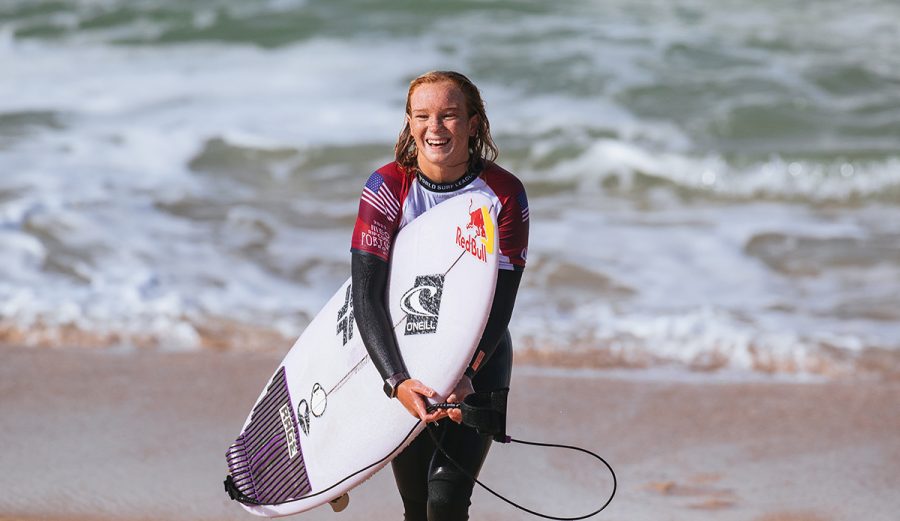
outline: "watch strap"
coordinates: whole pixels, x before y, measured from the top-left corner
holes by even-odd
[[[386,395],[390,398],[395,398],[399,385],[404,381],[410,378],[406,371],[402,371],[394,374],[385,380],[383,389]]]

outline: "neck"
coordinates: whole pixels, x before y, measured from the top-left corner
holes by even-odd
[[[448,166],[440,165],[436,165],[423,161],[421,157],[417,164],[420,171],[426,178],[435,183],[451,183],[456,181],[463,177],[466,173],[468,168],[468,158],[464,161],[460,163]]]
[[[473,171],[468,171],[458,179],[454,181],[445,183],[436,183],[427,178],[423,173],[419,172],[416,174],[418,182],[428,191],[437,192],[452,192],[461,189],[478,177],[480,170],[475,170]]]

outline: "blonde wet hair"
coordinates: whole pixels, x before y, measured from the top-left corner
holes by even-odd
[[[466,76],[454,71],[431,71],[411,80],[406,100],[406,115],[411,117],[411,97],[413,93],[420,85],[447,82],[454,84],[463,93],[466,105],[467,117],[478,116],[478,123],[475,135],[469,137],[468,149],[469,153],[468,170],[478,169],[482,160],[493,162],[499,156],[499,151],[491,136],[489,122],[479,90]],[[409,172],[417,169],[417,158],[418,152],[414,138],[411,134],[409,120],[406,119],[404,127],[400,133],[395,148],[395,160]]]

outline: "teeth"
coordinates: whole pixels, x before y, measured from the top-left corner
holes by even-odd
[[[449,139],[445,139],[443,140],[426,140],[426,143],[431,146],[441,146],[449,142]]]

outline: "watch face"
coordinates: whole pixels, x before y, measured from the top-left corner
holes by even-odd
[[[390,398],[394,398],[396,396],[398,385],[410,377],[401,373],[390,377],[384,381],[384,387],[383,387],[385,394],[389,396]]]
[[[397,391],[397,386],[398,386],[394,377],[392,377],[385,381],[384,386],[384,391],[387,396],[391,398],[395,398]]]

